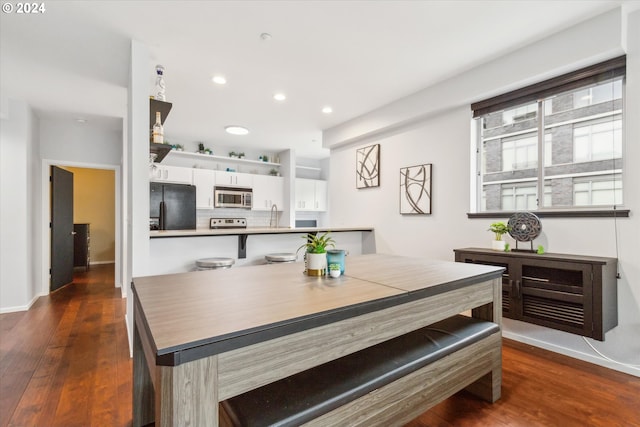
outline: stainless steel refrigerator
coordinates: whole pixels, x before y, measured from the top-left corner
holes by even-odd
[[[192,185],[151,182],[150,185],[150,220],[151,228],[155,228],[161,230],[177,230],[196,229],[196,187]]]

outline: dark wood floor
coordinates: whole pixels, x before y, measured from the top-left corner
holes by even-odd
[[[90,272],[77,274],[74,283],[46,297],[40,298],[29,311],[0,315],[0,426],[131,426],[131,379],[132,375],[124,320],[125,302],[113,284],[113,265],[94,266]],[[410,423],[407,427],[418,427],[569,426],[640,426],[640,379],[553,353],[505,340],[504,350],[502,399],[493,404],[483,402],[464,392],[450,398]]]

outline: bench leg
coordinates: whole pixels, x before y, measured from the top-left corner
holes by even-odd
[[[501,395],[502,371],[502,346],[500,341],[499,346],[491,351],[492,370],[465,388],[469,392],[482,399],[492,403],[500,399]]]
[[[501,398],[501,367],[493,370],[478,380],[466,387],[466,390],[478,397],[492,403]]]

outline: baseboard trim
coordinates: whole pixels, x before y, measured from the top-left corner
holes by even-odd
[[[42,296],[46,296],[43,294],[38,294],[27,304],[22,306],[4,307],[0,307],[0,314],[1,314],[24,311],[28,311],[37,300],[37,299]]]
[[[90,264],[91,265],[110,264],[114,264],[116,262],[112,260],[110,261],[91,261]]]
[[[640,377],[640,369],[618,364],[599,357],[588,354],[563,347],[515,333],[507,331],[503,329],[502,333],[503,337],[516,341],[551,351],[607,368],[628,374],[636,377]]]

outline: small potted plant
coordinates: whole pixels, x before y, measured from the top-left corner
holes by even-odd
[[[495,222],[490,225],[489,231],[493,232],[495,236],[495,240],[492,241],[492,249],[499,251],[505,251],[506,242],[502,240],[502,235],[509,232],[512,228],[503,222]]]
[[[332,237],[329,236],[329,230],[323,234],[309,233],[302,237],[307,241],[297,249],[296,253],[302,249],[306,249],[305,257],[306,273],[307,275],[318,276],[324,275],[327,267],[327,247],[335,247],[335,242]]]
[[[240,152],[239,154],[238,152],[238,158],[242,159],[243,158],[245,157],[245,153],[244,152]]]
[[[205,153],[205,148],[203,143],[201,142],[199,143],[198,144],[198,153],[203,154]]]
[[[235,151],[231,151],[230,153],[229,151],[229,157],[234,158],[234,157],[238,157],[238,155]]]
[[[340,264],[333,263],[328,265],[329,274],[332,278],[336,278],[340,276],[341,274],[341,268]]]

